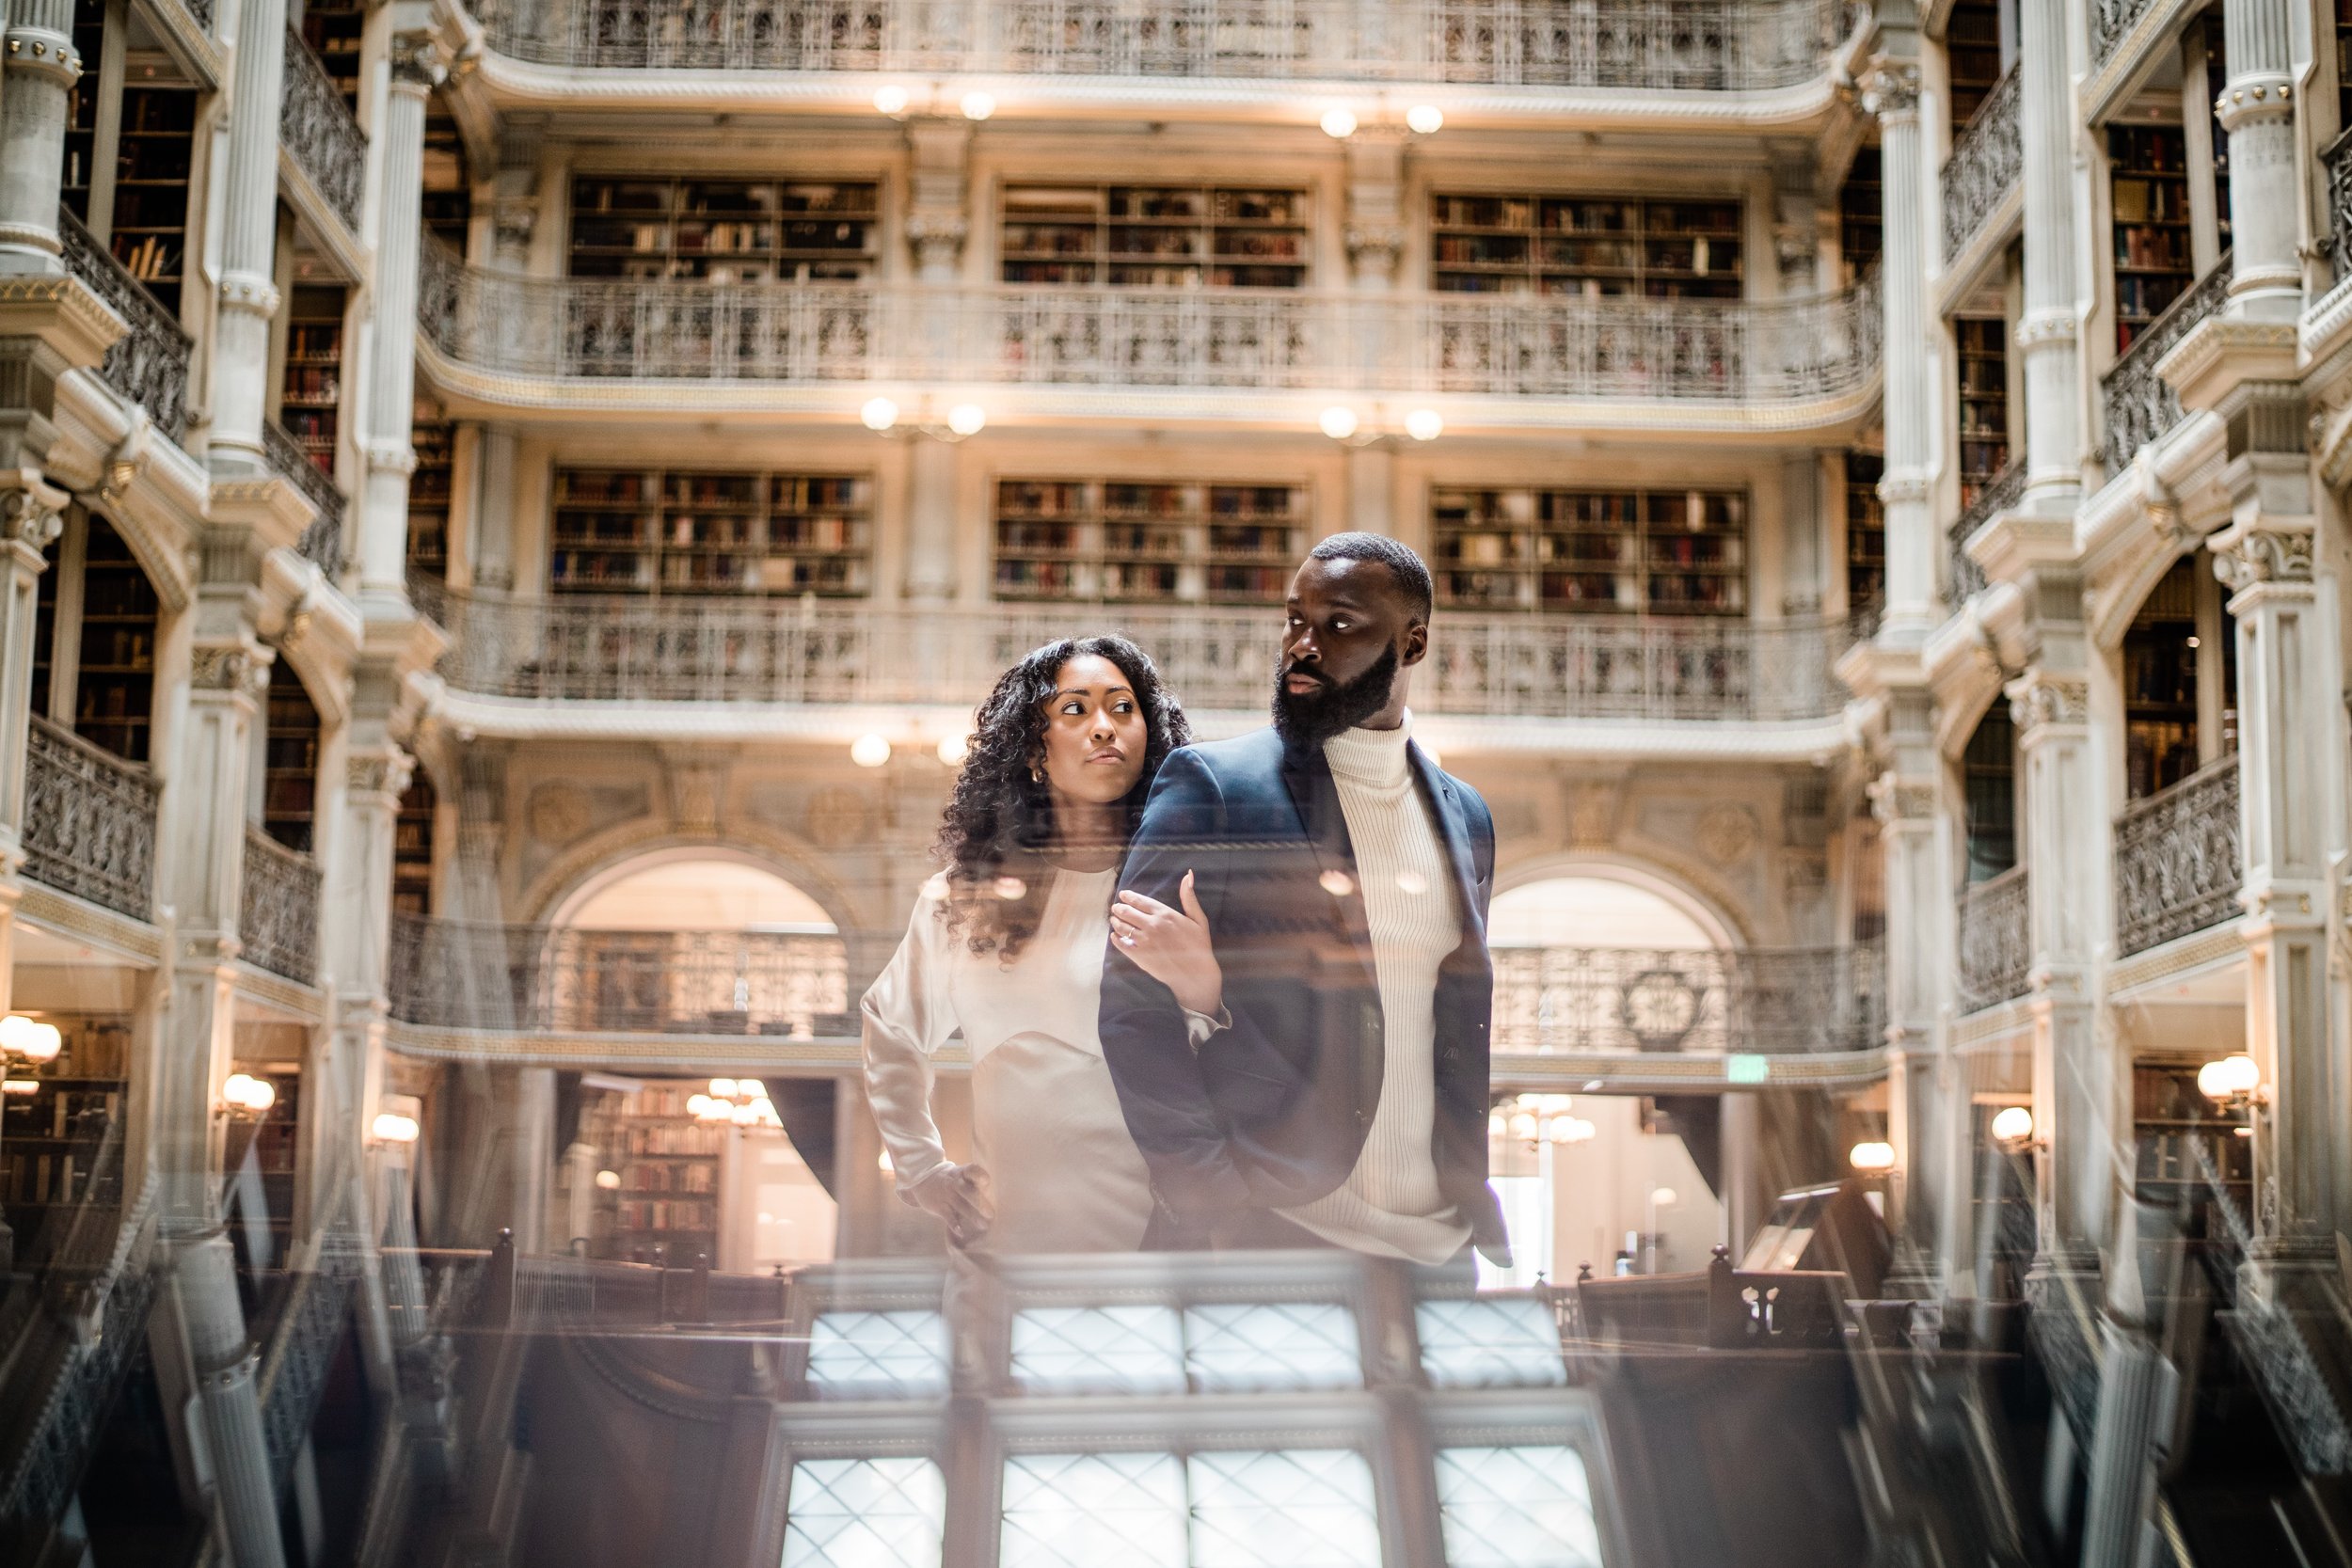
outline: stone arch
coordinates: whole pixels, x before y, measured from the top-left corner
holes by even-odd
[[[612,828],[568,847],[536,876],[518,899],[515,916],[519,923],[552,924],[597,888],[649,863],[650,858],[730,860],[769,873],[808,895],[845,937],[853,938],[867,926],[856,896],[831,869],[826,856],[794,836],[751,823],[730,824],[718,832],[689,832],[642,819]]]
[[[1497,870],[1496,897],[1544,883],[1582,879],[1614,882],[1659,900],[1689,921],[1717,947],[1735,950],[1754,945],[1754,930],[1728,901],[1701,889],[1686,879],[1643,859],[1609,851],[1578,850],[1535,857]]]
[[[675,845],[633,855],[582,879],[549,911],[546,923],[554,927],[580,925],[602,927],[610,921],[586,917],[598,901],[628,884],[674,867],[725,867],[753,874],[756,879],[773,884],[769,899],[790,923],[838,933],[839,924],[814,895],[770,864],[766,858],[727,846]]]

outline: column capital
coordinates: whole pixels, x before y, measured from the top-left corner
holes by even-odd
[[[349,796],[356,803],[372,797],[376,799],[372,803],[395,805],[412,781],[416,758],[398,746],[388,746],[349,752],[346,764],[346,784]]]
[[[961,210],[946,209],[913,212],[906,220],[905,232],[919,273],[928,276],[945,269],[950,272],[960,261],[969,230],[969,223]]]
[[[81,78],[84,64],[69,35],[21,21],[11,24],[6,32],[5,65],[8,76],[26,75],[45,77],[64,87],[71,87]]]
[[[37,469],[23,468],[0,472],[0,535],[21,562],[37,573],[44,567],[43,552],[60,535],[63,515],[72,499],[67,492],[47,483]]]
[[[2235,613],[2239,596],[2255,590],[2283,588],[2310,593],[2314,582],[2315,518],[2258,516],[2241,520],[2210,539],[2217,578],[2232,591],[2232,612]]]
[[[2030,744],[2056,728],[2086,728],[2089,722],[2089,682],[2084,675],[2035,665],[2004,688],[2010,704],[2010,714],[2022,744]]]
[[[1890,829],[1903,824],[1931,825],[1937,813],[1937,792],[1932,780],[1902,774],[1891,768],[1869,781],[1864,788],[1875,819]]]
[[[192,652],[190,688],[200,698],[207,694],[260,700],[267,691],[273,655],[257,644],[241,642],[223,644],[200,644]]]
[[[449,69],[435,34],[427,31],[404,32],[394,37],[389,54],[390,85],[393,91],[406,93],[421,100],[448,79]]]
[[[274,280],[265,275],[230,271],[224,273],[219,287],[219,302],[224,312],[255,317],[266,322],[277,315],[281,296]]]
[[[2265,121],[2282,122],[2293,119],[2292,80],[2284,72],[2258,72],[2233,77],[2227,88],[2215,98],[2214,112],[2224,132],[2233,135],[2243,127]]]
[[[1872,59],[1858,80],[1865,109],[1881,120],[1883,125],[1915,125],[1918,119],[1919,71],[1915,62],[1881,56]]]

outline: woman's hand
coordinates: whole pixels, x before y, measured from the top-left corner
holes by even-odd
[[[1112,942],[1143,971],[1168,987],[1181,1006],[1191,1012],[1215,1016],[1223,1006],[1221,969],[1215,956],[1208,921],[1194,892],[1194,875],[1187,870],[1179,887],[1181,911],[1132,891],[1120,892],[1110,909]]]
[[[968,1246],[984,1237],[993,1220],[993,1209],[986,1169],[978,1165],[945,1163],[915,1182],[899,1190],[902,1199],[945,1222],[951,1243],[960,1247]]]

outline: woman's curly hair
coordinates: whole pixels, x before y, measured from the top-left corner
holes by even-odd
[[[1149,657],[1132,641],[1112,635],[1060,640],[1036,649],[1007,670],[976,713],[976,730],[947,806],[934,853],[945,863],[947,893],[941,912],[951,931],[963,931],[974,954],[995,952],[1009,964],[1035,933],[1042,916],[1054,869],[1044,857],[1055,837],[1050,785],[1031,777],[1041,757],[1049,701],[1057,689],[1060,671],[1073,658],[1093,655],[1107,659],[1123,674],[1148,727],[1143,768],[1126,799],[1125,836],[1132,836],[1158,768],[1171,751],[1191,741],[1189,723]]]

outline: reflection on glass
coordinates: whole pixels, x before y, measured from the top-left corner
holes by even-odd
[[[1494,1294],[1470,1299],[1425,1300],[1417,1305],[1416,1315],[1423,1369],[1433,1387],[1547,1386],[1566,1382],[1558,1329],[1549,1305],[1534,1296]]]
[[[883,1457],[800,1461],[794,1465],[789,1485],[783,1568],[935,1568],[941,1562],[945,1500],[944,1481],[938,1466],[928,1459]]]
[[[1442,1449],[1437,1455],[1438,1490],[1448,1568],[1597,1568],[1602,1560],[1584,1462],[1576,1449],[1563,1446]]]
[[[1114,1307],[1034,1308],[1017,1313],[1012,1323],[1011,1352],[1013,1375],[1022,1387],[1039,1393],[1168,1393],[1184,1391],[1184,1372],[1178,1315],[1172,1307],[1157,1306],[1120,1306]]]
[[[808,1374],[809,1388],[821,1397],[858,1399],[936,1397],[946,1389],[947,1333],[941,1313],[927,1310],[827,1312],[818,1315],[811,1332]]]

